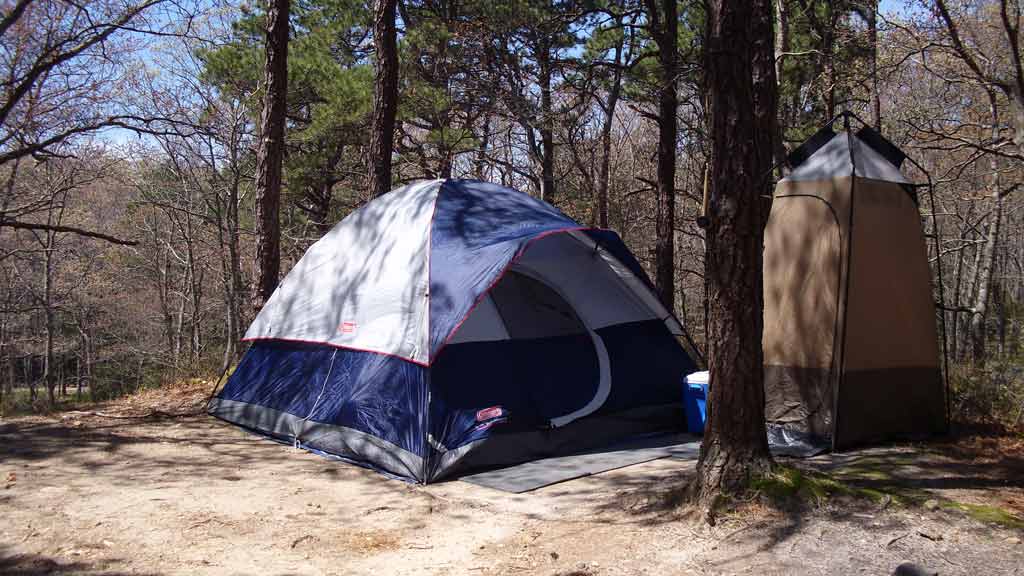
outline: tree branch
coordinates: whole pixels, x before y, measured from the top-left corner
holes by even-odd
[[[113,22],[102,25],[96,26],[101,31],[88,37],[75,46],[64,52],[59,53],[49,58],[44,58],[34,64],[19,80],[19,84],[8,93],[6,99],[0,106],[0,123],[5,122],[10,112],[25,96],[41,77],[48,73],[53,69],[81,54],[93,46],[104,41],[118,30],[118,26],[125,25],[145,10],[166,0],[148,0],[141,5],[130,7]]]
[[[115,244],[129,246],[134,246],[139,243],[136,241],[122,239],[102,233],[69,226],[22,222],[3,218],[0,222],[0,228],[8,227],[9,228],[31,230],[44,230],[56,232],[63,232],[75,234],[81,236],[99,239]]]
[[[9,27],[19,20],[28,6],[34,0],[19,0],[13,8],[0,19],[0,36],[1,38]]]
[[[974,73],[979,81],[995,85],[1006,91],[1009,87],[1003,82],[986,74],[981,68],[975,59],[967,49],[960,38],[959,29],[952,19],[944,0],[936,0],[936,6],[953,43],[953,47],[955,51],[960,58]]]

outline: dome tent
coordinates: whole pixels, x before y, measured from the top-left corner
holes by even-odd
[[[871,128],[836,133],[830,126],[822,129],[790,156],[791,173],[778,182],[764,239],[764,347],[766,411],[767,421],[826,440],[837,450],[880,440],[937,433],[946,429],[946,401],[939,361],[939,341],[927,253],[915,189],[899,169],[906,155]]]
[[[476,181],[443,180],[413,184],[383,195],[348,216],[311,247],[287,275],[244,336],[253,343],[224,388],[209,405],[211,415],[271,437],[425,484],[467,470],[513,463],[600,446],[636,434],[675,428],[682,424],[681,379],[696,366],[681,344],[682,326],[660,303],[642,269],[614,231],[584,228],[548,204],[508,188]]]

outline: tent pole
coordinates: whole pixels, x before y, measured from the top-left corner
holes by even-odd
[[[949,365],[948,344],[943,274],[940,238],[940,227],[936,212],[933,181],[929,172],[918,162],[910,156],[905,157],[926,176],[932,223],[932,239],[936,256],[936,272],[938,285],[937,287],[940,323],[942,331],[942,356],[943,366],[942,371],[945,394],[945,420],[946,433],[949,433],[951,425],[951,391],[949,381]]]
[[[855,193],[857,176],[853,137],[850,124],[850,118],[856,116],[845,110],[831,121],[833,122],[841,116],[847,136],[851,169],[846,250],[845,259],[846,265],[843,291],[841,349],[840,364],[833,393],[833,420],[832,451],[836,451],[839,445],[837,441],[838,437],[840,414],[840,404],[839,399],[841,386],[846,372],[847,352],[848,313],[850,282],[852,267],[852,242],[854,226]]]
[[[210,405],[222,383],[227,372],[231,367],[231,363],[225,365],[208,395],[205,405],[205,411],[210,411]],[[241,344],[241,340],[234,342],[237,344]]]
[[[944,297],[944,285],[942,268],[940,238],[940,227],[935,209],[934,184],[930,173],[914,158],[904,153],[905,159],[910,161],[926,178],[929,197],[929,207],[931,211],[933,230],[932,239],[936,255],[936,273],[938,285],[938,302],[940,310],[939,316],[942,333],[942,367],[943,385],[945,390],[946,418],[946,430],[947,434],[951,425],[951,391],[949,381],[949,362],[946,311]],[[826,126],[830,126],[841,117],[844,118],[844,126],[849,132],[849,118],[855,119],[863,125],[870,127],[868,123],[851,111],[845,110],[830,121]],[[851,147],[851,162],[853,152]],[[851,187],[851,202],[853,193]]]
[[[435,449],[429,440],[430,436],[430,424],[429,415],[431,400],[431,380],[432,366],[424,367],[424,380],[425,384],[421,399],[422,403],[421,412],[424,452],[422,463],[421,479],[420,484],[425,485],[430,482],[432,451]]]

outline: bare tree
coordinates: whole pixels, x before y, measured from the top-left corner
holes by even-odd
[[[159,33],[158,27],[149,25],[145,18],[166,0],[146,0],[137,4],[127,4],[113,0],[91,0],[83,3],[19,0],[0,15],[0,42],[9,49],[0,61],[0,164],[7,191],[13,189],[9,185],[18,174],[20,161],[67,157],[69,145],[102,129],[116,127],[152,133],[151,118],[144,118],[132,112],[122,97],[134,54],[139,50],[138,43],[126,40],[129,31],[151,34]],[[41,230],[54,226],[31,217],[32,208],[14,202],[8,197],[0,197],[0,227]],[[59,230],[130,245],[111,235],[63,225]]]
[[[998,48],[999,55],[1007,59],[1006,66],[992,65],[983,66],[981,62],[992,63],[992,59],[981,52],[979,47],[970,48],[963,41],[961,28],[945,0],[935,0],[935,8],[946,29],[953,53],[968,67],[975,80],[980,84],[992,87],[1002,93],[1009,101],[1011,112],[1009,121],[1014,131],[1014,142],[1018,148],[1024,147],[1024,64],[1020,41],[1021,7],[1016,0],[999,0],[999,20],[1006,42]]]
[[[998,265],[1007,197],[1018,188],[1018,183],[1004,181],[1003,173],[1013,166],[1020,167],[1024,156],[1024,74],[1020,47],[1021,8],[1018,2],[1010,0],[974,5],[970,3],[934,0],[932,25],[896,24],[897,28],[913,42],[908,54],[918,57],[917,64],[945,87],[957,85],[961,92],[955,100],[943,99],[939,118],[932,112],[903,120],[913,129],[922,149],[945,152],[961,159],[950,171],[949,183],[957,183],[969,165],[975,171],[987,161],[987,182],[978,184],[987,189],[986,194],[969,194],[966,215],[958,212],[961,233],[952,246],[933,257],[954,256],[953,312],[952,333],[955,356],[963,358],[969,350],[971,360],[980,366],[986,359],[986,331],[993,291],[993,275]],[[977,120],[952,123],[942,120],[950,107],[963,108],[959,113]],[[989,208],[975,211],[974,204],[987,201]],[[973,249],[973,264],[969,264],[968,254]],[[965,272],[969,274],[967,282],[961,281]]]

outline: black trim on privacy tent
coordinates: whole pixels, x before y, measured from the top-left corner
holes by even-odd
[[[856,137],[880,154],[899,170],[907,155],[894,144],[879,133],[868,126],[864,126],[856,133]]]
[[[837,134],[832,130],[831,125],[827,125],[819,130],[813,135],[788,155],[786,161],[790,168],[794,169],[805,161],[818,150],[830,141]]]

